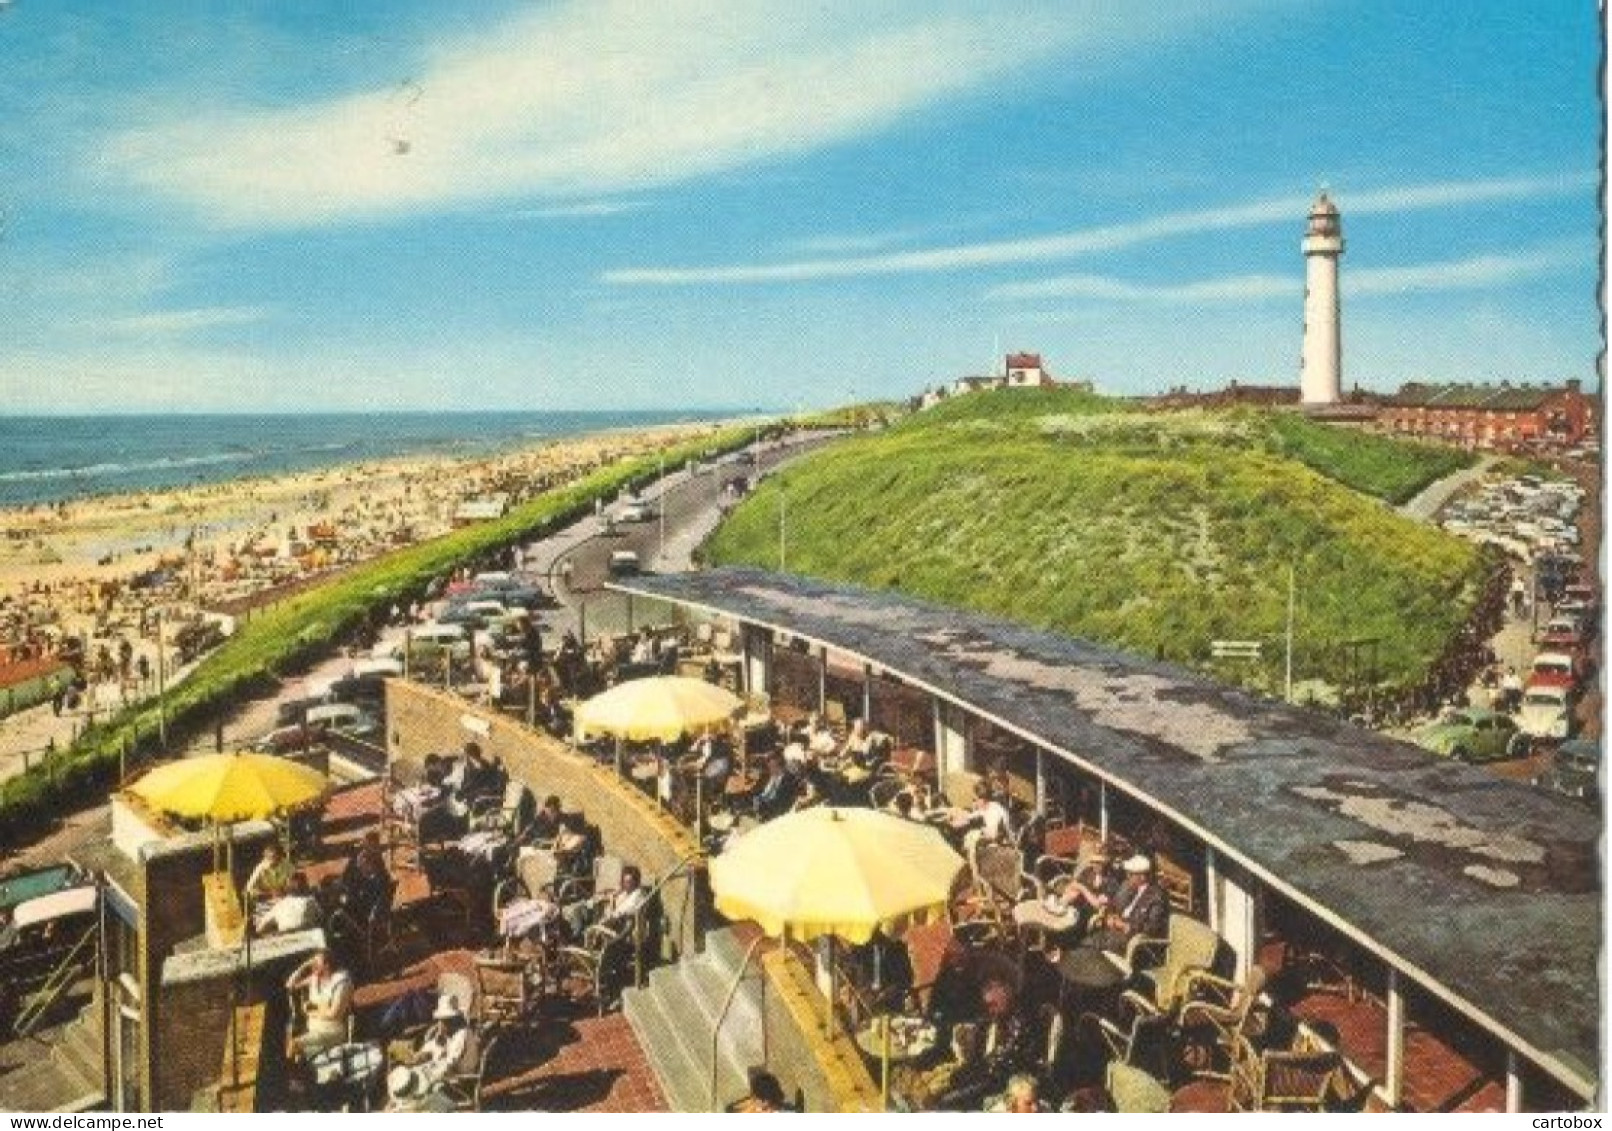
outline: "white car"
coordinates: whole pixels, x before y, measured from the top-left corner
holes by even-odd
[[[1526,691],[1516,718],[1519,731],[1533,738],[1550,739],[1563,739],[1569,737],[1571,729],[1570,697],[1567,689],[1557,686],[1537,685]]]
[[[626,575],[635,574],[640,571],[641,565],[639,556],[636,552],[627,550],[619,550],[611,553],[609,561],[609,573],[616,575]]]
[[[658,516],[652,504],[640,502],[633,502],[622,506],[616,515],[617,521],[627,523],[650,522]]]

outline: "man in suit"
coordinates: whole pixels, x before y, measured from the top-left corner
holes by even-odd
[[[754,798],[755,815],[763,822],[790,812],[801,793],[802,785],[800,776],[789,769],[782,753],[774,752],[768,756],[768,776]]]
[[[1146,855],[1136,854],[1125,860],[1122,866],[1125,873],[1124,881],[1103,912],[1092,921],[1087,943],[1104,950],[1123,951],[1130,939],[1138,935],[1157,938],[1165,936],[1170,910],[1166,894],[1155,878],[1152,861]]]

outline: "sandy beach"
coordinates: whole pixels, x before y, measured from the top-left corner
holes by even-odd
[[[93,673],[107,680],[108,657],[123,681],[136,681],[155,659],[156,616],[162,617],[164,642],[173,645],[182,626],[200,624],[202,610],[225,608],[261,593],[451,530],[456,510],[467,500],[502,497],[511,505],[623,457],[645,454],[717,429],[707,422],[608,431],[550,441],[490,456],[461,459],[416,457],[336,466],[292,474],[0,510],[0,663],[53,653],[70,637],[79,636]]]

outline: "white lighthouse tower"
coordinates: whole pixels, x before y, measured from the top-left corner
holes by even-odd
[[[1341,339],[1339,277],[1339,258],[1344,250],[1339,210],[1323,189],[1312,207],[1302,248],[1306,259],[1306,282],[1301,377],[1301,401],[1304,406],[1327,406],[1339,403],[1341,396]]]

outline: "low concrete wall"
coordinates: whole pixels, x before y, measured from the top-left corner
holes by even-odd
[[[514,718],[480,708],[451,694],[400,678],[387,682],[386,710],[389,760],[419,764],[430,753],[457,754],[469,740],[477,742],[485,755],[499,758],[512,776],[526,783],[540,799],[551,793],[560,797],[567,812],[582,810],[601,830],[606,850],[641,869],[647,881],[666,876],[699,848],[692,833],[659,809],[656,803],[585,756]],[[710,904],[702,867],[669,882],[661,892],[670,958],[698,949],[705,908]]]

